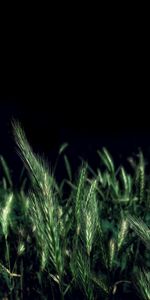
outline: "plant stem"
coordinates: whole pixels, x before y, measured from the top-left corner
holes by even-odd
[[[23,260],[21,260],[20,271],[21,271],[20,274],[21,272],[20,283],[20,287],[21,293],[20,294],[21,300],[23,300]]]
[[[5,236],[6,250],[6,258],[8,266],[8,268],[10,272],[11,275],[10,259],[9,247],[8,243],[7,236]],[[12,281],[11,276],[9,276],[10,285],[12,288]],[[10,300],[12,300],[12,289],[11,287],[10,294]]]

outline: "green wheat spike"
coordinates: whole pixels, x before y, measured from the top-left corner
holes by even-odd
[[[109,269],[112,270],[115,256],[116,248],[116,243],[114,239],[112,237],[109,242]]]
[[[149,249],[150,247],[150,228],[143,222],[144,221],[136,217],[132,217],[129,213],[127,216],[127,219],[131,227],[141,239],[147,246]]]
[[[90,265],[89,260],[85,255],[81,249],[79,249],[76,254],[75,259],[75,263],[74,268],[72,268],[74,275],[74,277],[80,288],[82,287],[87,298],[87,299],[92,300],[94,300],[93,289],[92,290],[91,278],[90,273],[91,275],[90,269]]]
[[[19,124],[14,124],[14,132],[17,144],[20,150],[21,156],[27,168],[32,179],[33,179],[35,194],[33,193],[30,198],[31,205],[30,208],[30,217],[32,222],[35,227],[36,236],[39,247],[42,254],[42,261],[49,258],[55,269],[60,279],[63,272],[64,264],[62,251],[61,246],[61,240],[59,228],[58,223],[57,208],[58,204],[53,192],[54,181],[45,162],[38,157],[34,155],[32,150],[28,142],[22,129]],[[45,262],[41,264],[47,264]]]
[[[145,164],[143,154],[141,151],[139,154],[139,163],[136,169],[136,176],[135,181],[137,193],[137,195],[141,204],[142,200],[143,202],[144,196],[145,180]]]
[[[6,239],[7,239],[8,233],[8,228],[10,223],[11,215],[10,217],[12,209],[13,199],[14,198],[13,193],[11,193],[5,197],[6,201],[4,208],[0,211],[0,219],[2,227],[3,233]]]
[[[148,271],[144,268],[138,268],[134,278],[133,277],[133,281],[137,290],[139,295],[141,296],[143,300],[150,300],[150,272]]]
[[[32,179],[34,184],[34,189],[39,188],[44,197],[48,197],[51,193],[52,180],[53,180],[51,175],[50,174],[49,169],[47,165],[44,160],[41,159],[41,158],[34,154],[27,140],[24,132],[21,127],[19,123],[14,123],[13,126],[15,139],[19,150],[19,153]]]
[[[139,165],[140,171],[140,201],[141,203],[144,197],[145,180],[145,169],[144,158],[142,152],[140,152],[140,167]]]
[[[79,181],[77,188],[75,203],[75,214],[77,225],[77,235],[79,234],[80,230],[80,226],[81,226],[80,222],[81,218],[81,203],[83,200],[83,196],[84,186],[86,178],[86,172],[87,168],[85,165],[81,170]]]
[[[97,184],[97,180],[94,180],[91,185],[89,190],[85,204],[87,206],[88,206],[92,198],[93,200],[94,197]]]
[[[90,187],[84,204],[83,205],[83,216],[81,232],[82,230],[82,235],[83,241],[85,238],[86,247],[88,255],[90,255],[92,248],[92,247],[96,232],[98,229],[98,218],[99,220],[98,212],[98,208],[96,196],[96,190],[97,180],[94,180]]]
[[[128,230],[128,224],[129,226],[127,219],[123,218],[121,221],[120,227],[118,235],[118,240],[117,244],[118,242],[117,248],[118,246],[118,251],[120,250],[127,234]]]

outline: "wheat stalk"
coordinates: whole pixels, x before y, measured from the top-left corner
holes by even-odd
[[[64,258],[63,247],[60,246],[64,243],[61,239],[59,222],[58,221],[58,202],[55,196],[54,191],[54,180],[49,171],[47,164],[37,156],[33,152],[26,138],[24,133],[19,124],[14,124],[14,133],[17,145],[20,151],[21,158],[22,158],[28,170],[33,183],[34,192],[30,193],[30,210],[29,208],[30,215],[38,245],[39,245],[41,260],[41,266],[43,270],[51,261],[51,263],[55,270],[59,283],[60,289],[62,284],[62,279],[64,271]]]
[[[136,217],[132,217],[132,216],[128,214],[127,217],[128,221],[130,225],[137,234],[141,239],[145,244],[146,242],[147,247],[150,247],[150,230],[148,226],[140,219]]]
[[[77,252],[75,253],[74,254],[70,264],[71,270],[76,283],[80,288],[81,290],[82,288],[88,300],[94,300],[94,297],[92,283],[90,267],[90,262],[89,257],[86,256],[86,255],[81,248],[78,248]]]

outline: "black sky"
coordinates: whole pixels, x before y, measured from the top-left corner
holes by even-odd
[[[140,146],[148,156],[150,152],[150,125],[147,116],[146,108],[139,109],[141,104],[137,103],[136,107],[132,106],[130,101],[126,101],[125,97],[121,97],[120,102],[106,99],[108,97],[98,97],[95,102],[92,98],[77,99],[76,95],[72,96],[69,101],[68,95],[65,100],[63,97],[58,99],[51,95],[47,96],[28,96],[0,96],[0,152],[9,162],[13,169],[18,162],[15,146],[12,135],[11,120],[15,119],[20,121],[35,152],[44,153],[52,163],[55,161],[60,145],[64,142],[69,142],[69,147],[67,153],[75,168],[78,162],[77,157],[81,156],[86,159],[95,167],[98,162],[96,152],[96,150],[104,146],[111,152],[116,161],[120,162],[122,155],[126,157],[138,152]]]

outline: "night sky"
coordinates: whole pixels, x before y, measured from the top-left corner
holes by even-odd
[[[20,160],[17,155],[15,145],[12,134],[11,120],[15,119],[20,121],[35,152],[44,155],[53,166],[56,159],[59,148],[63,142],[68,142],[69,146],[66,151],[74,171],[80,162],[79,157],[80,156],[87,160],[93,168],[97,168],[99,160],[96,151],[104,146],[112,153],[116,163],[126,163],[126,158],[131,155],[137,153],[140,147],[148,158],[150,154],[150,126],[145,109],[140,108],[141,104],[137,104],[137,106],[132,108],[130,101],[126,102],[126,95],[118,103],[113,99],[108,101],[107,97],[97,97],[93,95],[94,102],[91,95],[90,102],[87,93],[83,101],[82,96],[79,100],[76,95],[73,96],[69,95],[57,98],[57,96],[19,96],[0,96],[0,154],[4,156],[12,169],[16,172],[20,172],[21,164]],[[63,166],[60,163],[62,173]]]

